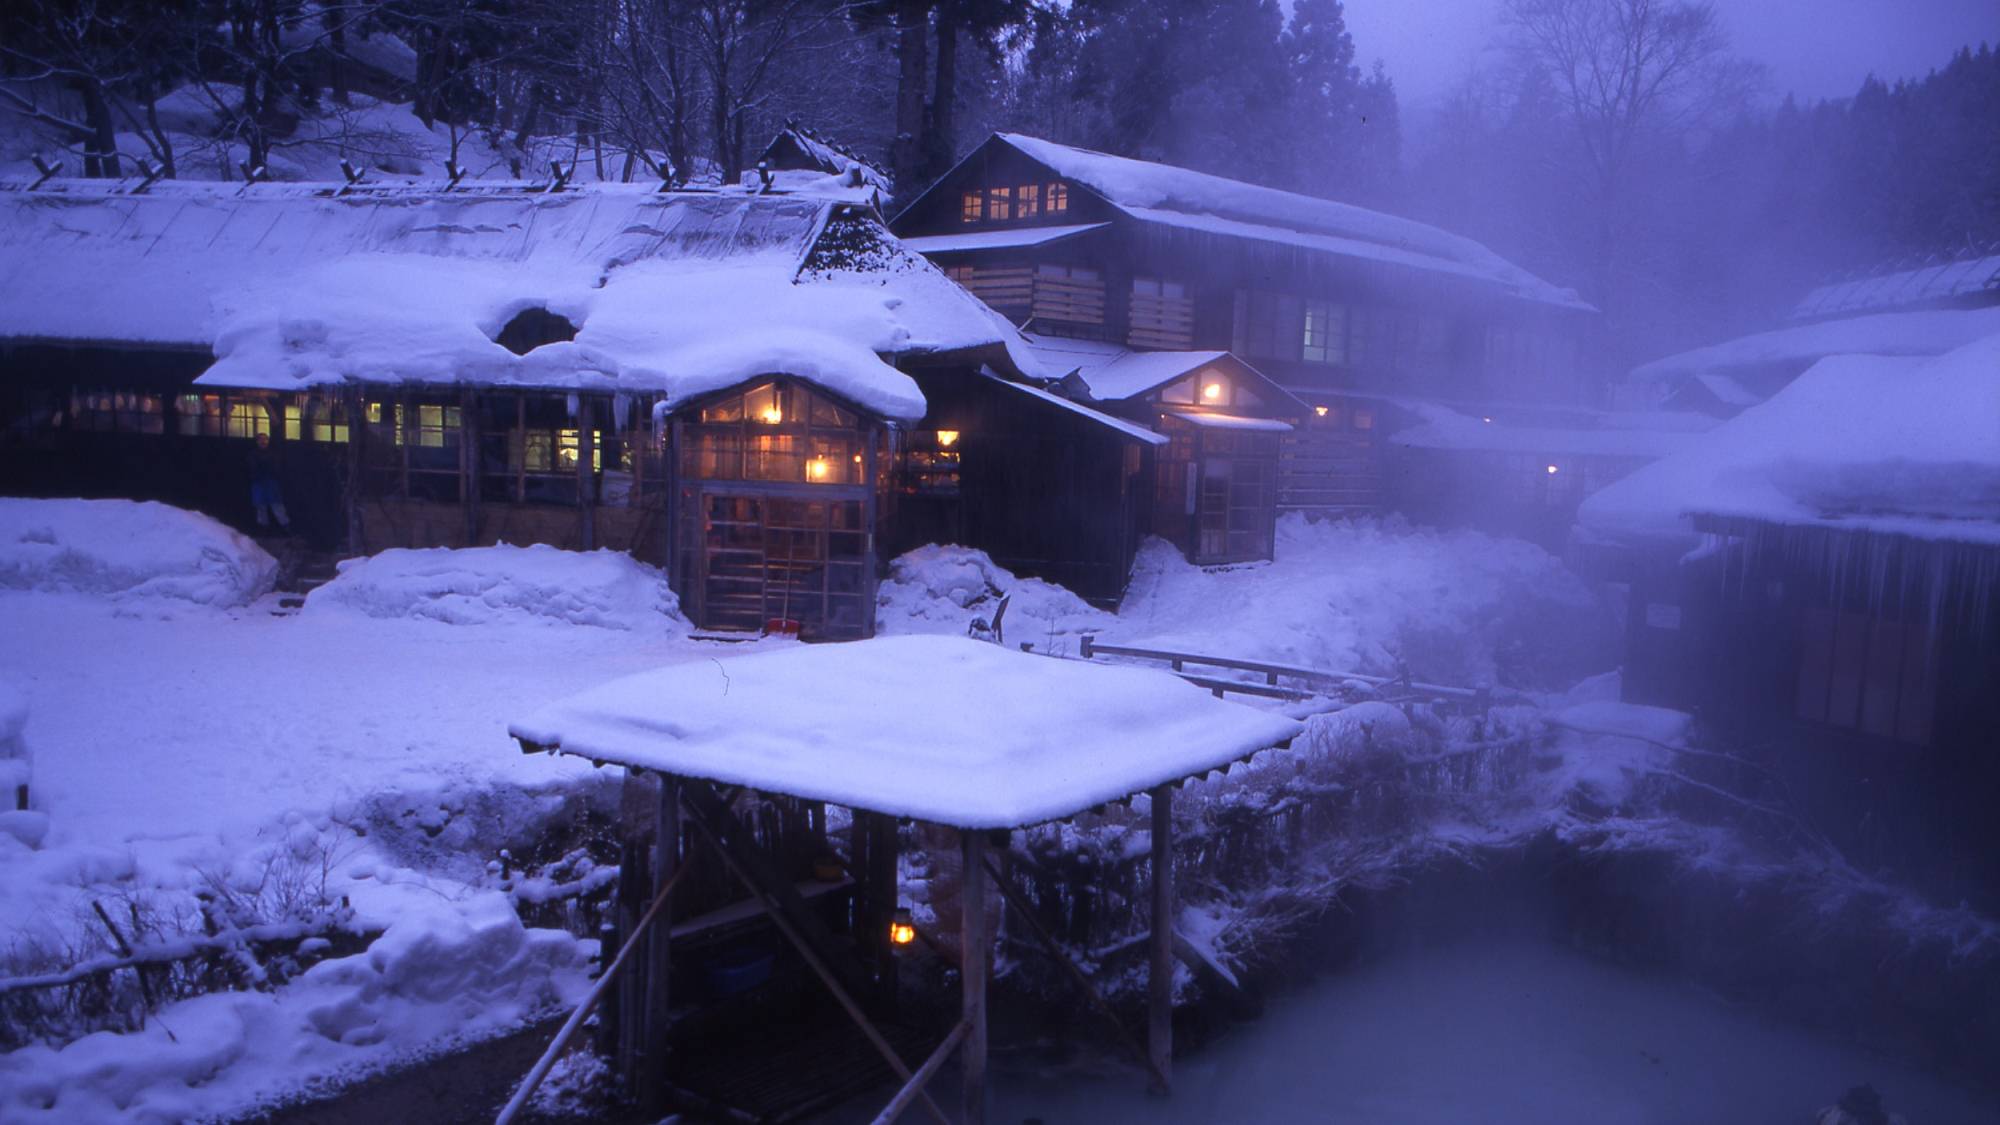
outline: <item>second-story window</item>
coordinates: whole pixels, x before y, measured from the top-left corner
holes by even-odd
[[[963,193],[961,203],[961,222],[976,222],[983,218],[983,194],[977,190]]]
[[[1068,206],[1068,185],[1060,180],[1048,184],[1046,209],[1049,214],[1066,213]]]
[[[1011,218],[1012,188],[996,187],[988,189],[987,198],[987,218],[996,221],[1004,221]]]
[[[1034,218],[1040,211],[1040,184],[1026,184],[1018,187],[1015,194],[1016,210],[1016,217],[1022,219]]]
[[[1301,347],[1301,358],[1309,362],[1333,364],[1343,364],[1347,362],[1346,339],[1346,310],[1343,305],[1322,301],[1305,301]]]

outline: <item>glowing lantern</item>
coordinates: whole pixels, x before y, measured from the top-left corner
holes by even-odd
[[[830,473],[830,463],[825,457],[816,457],[807,462],[806,466],[808,479],[812,481],[826,481]]]
[[[892,945],[899,946],[909,945],[915,941],[917,934],[909,911],[899,909],[892,920],[889,929],[889,937]]]
[[[955,430],[939,430],[936,435],[940,447],[949,448],[959,440],[960,432]]]
[[[774,425],[781,424],[783,420],[782,410],[775,404],[763,409],[760,415],[760,420],[767,424]]]
[[[1329,409],[1326,405],[1321,405],[1314,408],[1316,415],[1320,417],[1324,417],[1328,415]]]
[[[1223,396],[1224,390],[1223,384],[1219,382],[1212,382],[1204,385],[1202,389],[1202,399],[1206,402],[1220,402]]]
[[[1551,475],[1558,473],[1558,466],[1551,464],[1546,466],[1546,472]]]

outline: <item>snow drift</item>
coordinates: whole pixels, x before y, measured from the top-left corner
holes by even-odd
[[[616,551],[572,552],[541,544],[524,547],[505,545],[478,548],[391,549],[371,557],[342,561],[336,578],[307,596],[305,613],[347,612],[378,618],[415,618],[460,625],[530,622],[583,625],[615,629],[686,632],[690,627],[663,572]]]
[[[277,561],[250,539],[203,515],[150,501],[0,498],[0,589],[92,594],[120,599],[165,598],[216,606],[242,606],[272,589],[277,574]]]
[[[1034,578],[1021,578],[998,564],[985,552],[960,546],[932,544],[912,550],[890,562],[890,576],[878,588],[877,632],[881,634],[943,633],[963,635],[974,618],[991,620],[1003,597],[1011,598],[1003,626],[1022,640],[1043,641],[1058,635],[1103,631],[1116,620],[1109,614],[1093,607],[1064,587]]]

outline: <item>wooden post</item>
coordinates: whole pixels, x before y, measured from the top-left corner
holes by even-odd
[[[637,1092],[643,1105],[654,1107],[661,1105],[671,1026],[669,980],[672,928],[671,914],[650,930],[645,960],[645,994]],[[681,831],[678,780],[664,775],[660,779],[654,821],[652,883],[655,896],[677,876],[681,860]]]
[[[863,947],[874,951],[871,967],[876,975],[875,1007],[885,1017],[893,1016],[897,1006],[898,966],[896,952],[888,937],[888,930],[898,906],[898,835],[896,818],[887,814],[868,813],[869,838],[865,876],[870,907],[867,934],[869,943]]]
[[[595,549],[595,498],[593,494],[594,477],[592,463],[595,455],[594,404],[589,398],[579,395],[578,408],[574,421],[578,428],[577,451],[577,483],[580,514],[580,531],[581,549],[587,551]]]
[[[988,1046],[986,998],[990,943],[985,905],[986,863],[986,839],[983,831],[961,829],[962,868],[961,897],[962,916],[961,939],[962,1020],[969,1026],[962,1047],[961,1066],[963,1081],[961,1120],[967,1125],[986,1125],[988,1104],[986,1081]]]
[[[360,388],[350,386],[339,392],[346,414],[348,434],[348,477],[344,491],[348,540],[347,551],[350,556],[360,556],[365,554],[361,508],[364,470],[364,443],[367,437],[364,397]]]
[[[1172,888],[1173,851],[1171,822],[1172,786],[1164,784],[1151,790],[1151,843],[1152,853],[1150,961],[1148,979],[1148,1048],[1158,1094],[1168,1092],[1171,1080],[1173,975],[1174,971]]]
[[[480,399],[472,389],[466,388],[460,391],[458,436],[459,440],[460,497],[464,527],[464,547],[478,546],[479,537],[479,434],[477,423]]]

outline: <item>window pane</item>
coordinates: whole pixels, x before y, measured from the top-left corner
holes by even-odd
[[[977,221],[983,217],[983,195],[977,191],[969,191],[962,194],[961,211],[961,220],[967,222]]]
[[[1011,207],[1012,193],[1010,188],[996,187],[988,190],[987,207],[987,217],[992,220],[1008,220],[1011,216]]]

